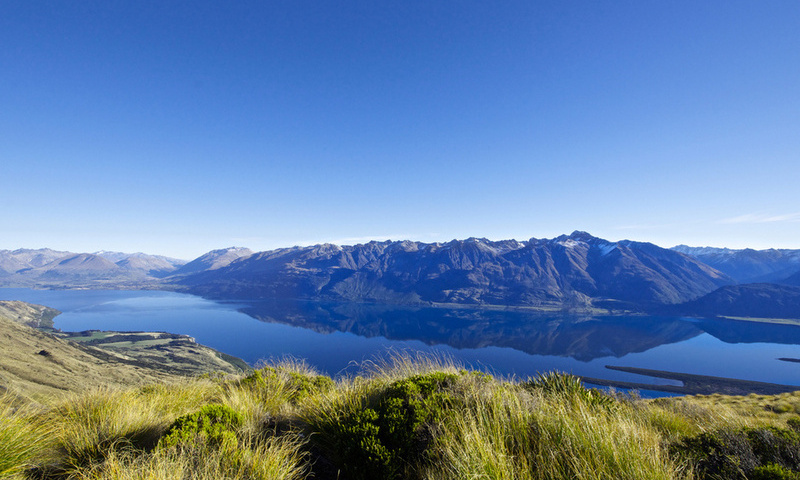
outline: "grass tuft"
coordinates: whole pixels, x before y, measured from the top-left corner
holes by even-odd
[[[15,400],[4,394],[0,399],[0,478],[9,478],[22,473],[33,466],[34,461],[40,461],[46,456],[52,432],[52,425],[40,421],[36,416],[34,410],[18,405]]]

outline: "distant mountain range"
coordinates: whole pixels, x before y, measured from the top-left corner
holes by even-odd
[[[732,278],[738,283],[784,283],[792,275],[800,276],[800,250],[776,249],[761,250],[745,249],[736,250],[724,248],[700,247],[689,247],[682,244],[671,249],[692,257],[724,273]]]
[[[683,313],[691,315],[775,318],[800,318],[800,287],[764,283],[725,286],[698,299],[669,308],[676,313]]]
[[[663,311],[665,306],[689,315],[733,309],[744,316],[775,316],[800,318],[793,296],[800,298],[800,289],[778,288],[773,284],[800,285],[800,250],[740,250],[678,246],[668,250],[652,244],[627,240],[612,242],[578,231],[552,239],[491,241],[477,238],[440,243],[405,241],[372,242],[351,246],[325,244],[260,252],[234,247],[210,252],[190,262],[155,255],[102,252],[80,254],[48,250],[0,250],[0,286],[26,286],[50,288],[156,288],[180,290],[213,298],[280,298],[415,305],[457,305],[523,307],[566,310]],[[723,290],[729,287],[756,281],[761,282],[745,289]]]
[[[171,274],[187,262],[162,256],[139,253],[130,254],[118,252],[75,253],[48,249],[19,249],[17,250],[0,250],[0,286],[28,286],[57,288],[74,287],[117,287],[153,283]]]

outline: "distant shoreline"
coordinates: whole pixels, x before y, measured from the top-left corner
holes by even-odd
[[[581,378],[584,382],[602,386],[635,390],[652,390],[683,395],[708,395],[712,394],[741,395],[752,394],[773,395],[790,392],[800,391],[800,385],[786,385],[746,380],[712,376],[630,367],[606,365],[607,369],[646,376],[681,381],[684,385],[662,385],[600,379],[582,376]],[[788,361],[800,361],[800,359],[792,359]]]

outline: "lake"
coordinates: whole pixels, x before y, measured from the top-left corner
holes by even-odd
[[[526,377],[554,369],[585,376],[623,381],[665,384],[679,383],[610,370],[605,365],[636,367],[795,385],[800,385],[800,363],[780,361],[779,357],[800,358],[800,327],[728,320],[641,316],[600,316],[549,314],[468,308],[418,308],[357,304],[329,304],[310,302],[248,301],[214,301],[191,295],[158,291],[77,290],[43,290],[0,288],[0,300],[20,300],[49,306],[64,312],[55,319],[55,326],[67,332],[94,329],[126,331],[161,331],[191,335],[199,342],[252,363],[289,356],[301,358],[330,376],[356,371],[358,363],[401,351],[417,351],[452,357],[465,365],[505,376]]]

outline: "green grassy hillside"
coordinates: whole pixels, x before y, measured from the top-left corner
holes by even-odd
[[[584,388],[574,376],[553,373],[524,381],[505,381],[444,362],[421,358],[396,357],[383,364],[366,364],[359,375],[334,381],[297,362],[274,364],[242,376],[186,379],[171,383],[158,382],[134,388],[101,388],[39,406],[15,408],[3,398],[0,408],[0,477],[50,479],[431,479],[686,479],[701,478],[784,479],[800,477],[800,393],[765,396],[734,397],[714,396],[649,400],[606,394]]]

